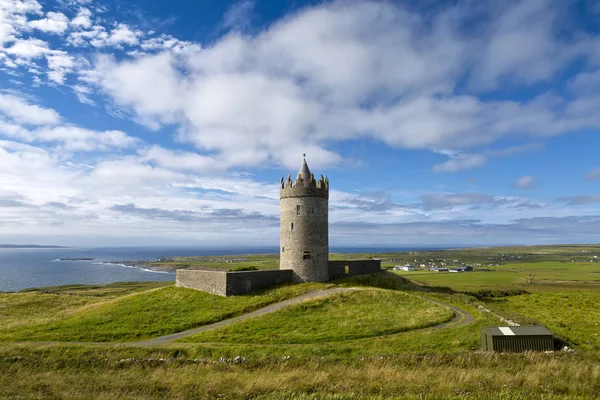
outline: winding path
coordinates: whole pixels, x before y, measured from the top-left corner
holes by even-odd
[[[307,293],[303,295],[277,303],[268,306],[240,316],[192,329],[143,341],[131,343],[140,346],[151,346],[168,344],[174,341],[202,332],[243,321],[258,316],[274,312],[284,307],[307,300],[331,295],[336,293],[359,290],[363,290],[363,288],[335,288],[333,289],[323,290]],[[456,306],[426,297],[416,295],[421,299],[427,301],[449,308],[454,314],[454,318],[447,322],[437,325],[416,330],[434,329],[435,330],[461,326],[468,324],[473,321],[472,315],[467,311]],[[414,329],[409,332],[414,332]]]
[[[179,339],[198,333],[210,330],[242,321],[247,319],[277,311],[286,306],[302,302],[306,300],[327,296],[337,293],[358,290],[360,288],[333,288],[335,289],[319,290],[301,295],[278,303],[272,304],[262,308],[239,316],[196,328],[147,340],[136,342],[132,344],[143,346],[151,346],[167,344]]]
[[[354,287],[352,288],[337,288],[313,291],[293,298],[269,305],[254,311],[239,316],[196,328],[176,333],[145,340],[136,342],[23,342],[1,343],[0,344],[41,345],[89,345],[112,346],[153,346],[169,344],[177,340],[199,333],[246,320],[254,317],[263,315],[277,311],[284,307],[302,302],[308,300],[343,292],[367,289]],[[411,330],[410,332],[426,330],[435,330],[458,327],[468,324],[473,321],[472,315],[462,308],[423,296],[419,295],[414,295],[424,300],[449,308],[454,314],[454,318],[447,322],[437,325],[421,329]]]

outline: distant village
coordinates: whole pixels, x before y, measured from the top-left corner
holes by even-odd
[[[481,267],[481,264],[477,263],[468,265],[460,262],[458,259],[448,261],[447,259],[431,259],[427,261],[422,261],[414,260],[414,264],[408,263],[401,265],[397,265],[392,268],[393,270],[414,271],[418,269],[428,270],[436,272],[455,272],[455,273],[472,271],[474,267]],[[398,259],[392,259],[391,262],[398,262]]]
[[[517,263],[521,260],[530,258],[533,254],[518,255],[502,254],[501,253],[485,257],[491,262],[484,264],[475,262],[471,263],[466,263],[462,262],[458,259],[438,259],[420,260],[414,259],[412,263],[399,258],[393,258],[389,261],[393,263],[404,263],[395,265],[392,269],[405,271],[426,270],[437,272],[450,272],[457,273],[473,271],[474,267],[481,271],[486,269],[481,269],[481,267],[494,267],[499,266],[503,263]],[[591,263],[600,262],[600,255],[596,254],[591,254],[584,257],[580,257],[571,260],[572,263],[589,262]],[[581,252],[588,253],[587,249]],[[419,253],[409,253],[414,255]]]

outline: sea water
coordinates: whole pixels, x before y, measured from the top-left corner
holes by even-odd
[[[251,248],[218,248],[210,249],[188,248],[140,248],[125,247],[117,248],[0,248],[0,291],[18,291],[26,288],[52,286],[71,284],[100,284],[131,281],[175,281],[175,273],[155,271],[113,262],[124,261],[147,261],[176,256],[193,256],[251,254],[269,254],[278,253],[278,247]],[[343,248],[330,248],[331,252],[352,253],[368,253],[413,250],[407,248],[385,249]],[[65,258],[91,258],[94,260],[59,260]]]

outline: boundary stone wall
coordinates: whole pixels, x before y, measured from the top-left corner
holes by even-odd
[[[345,277],[346,276],[350,276],[376,273],[381,271],[381,260],[364,259],[366,260],[337,260],[328,262],[329,274],[329,279],[331,280]],[[346,273],[346,267],[348,267],[348,273]]]
[[[220,271],[194,270],[176,269],[176,286],[192,289],[200,290],[215,295],[226,296],[227,280],[226,271]]]
[[[293,270],[262,270],[260,271],[246,271],[228,272],[226,273],[227,279],[226,296],[233,295],[244,294],[249,293],[258,289],[269,287],[282,283],[291,282],[293,278]]]
[[[176,274],[176,286],[199,290],[215,295],[226,296],[244,294],[252,292],[259,289],[273,286],[277,284],[284,283],[292,281],[293,274],[293,270],[273,270],[251,271],[238,271],[234,272],[222,271],[190,270],[177,269]]]
[[[264,288],[293,281],[294,271],[290,269],[278,270],[244,271],[229,272],[225,271],[191,270],[177,269],[176,274],[176,286],[203,291],[215,295],[226,296],[246,294]],[[328,271],[330,280],[356,275],[376,273],[381,271],[381,260],[337,260],[328,262]]]

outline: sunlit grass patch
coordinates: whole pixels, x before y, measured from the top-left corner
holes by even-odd
[[[577,347],[594,351],[600,351],[600,293],[596,290],[582,290],[578,291],[555,291],[534,293],[526,295],[513,296],[488,302],[489,307],[507,316],[523,323],[539,323],[543,324],[555,333],[563,337]]]
[[[221,297],[194,290],[171,286],[139,293],[107,301],[63,319],[49,323],[39,323],[35,320],[11,329],[0,329],[0,341],[127,341],[164,335],[215,322],[251,311],[265,305],[287,299],[314,290],[331,286],[327,284],[312,284],[287,285],[245,296]],[[8,294],[5,300],[5,319],[13,318],[11,296],[18,296],[22,294]],[[39,304],[30,307],[38,307],[40,314],[45,308]],[[39,293],[25,294],[35,296],[45,296]],[[63,296],[70,299],[75,296]],[[44,295],[48,296],[63,297],[56,295]]]
[[[346,292],[307,301],[287,307],[274,313],[254,318],[234,325],[205,332],[180,340],[187,342],[224,342],[247,343],[314,343],[338,341],[386,335],[439,324],[449,320],[453,317],[453,313],[447,308],[408,294],[386,290],[363,289],[350,292]]]

